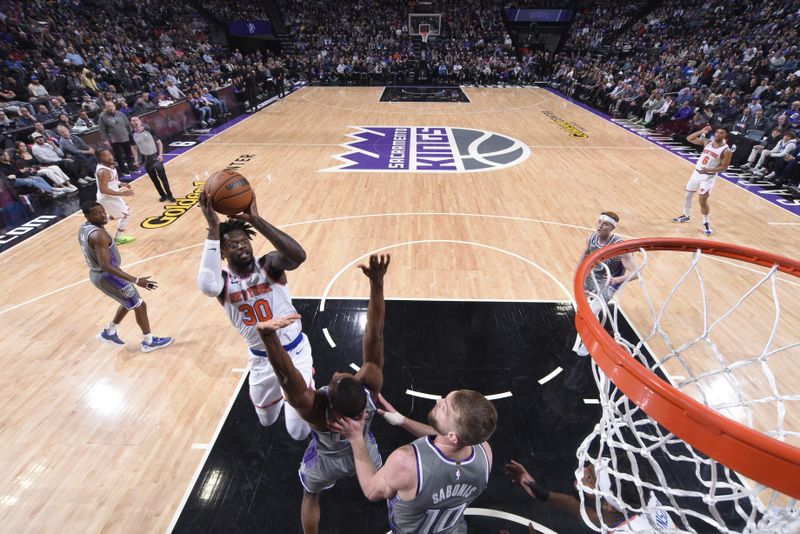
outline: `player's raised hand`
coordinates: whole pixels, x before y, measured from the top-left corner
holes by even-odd
[[[259,216],[255,194],[254,194],[251,202],[247,209],[241,213],[228,216],[231,218],[241,220],[253,224],[255,220],[259,218]]]
[[[378,400],[380,404],[376,411],[389,423],[396,426],[402,424],[405,418],[402,414],[400,414],[379,392],[378,396]]]
[[[210,199],[206,196],[205,192],[201,192],[199,198],[198,203],[210,229],[218,228],[220,223],[219,218],[216,212],[212,208],[210,203]]]
[[[374,254],[369,257],[369,266],[360,263],[358,266],[367,277],[374,281],[382,280],[388,269],[390,262],[390,254],[380,255]]]
[[[258,332],[267,335],[273,335],[280,329],[290,325],[301,318],[301,315],[295,313],[280,317],[275,317],[265,322],[259,322],[256,326]]]
[[[702,134],[706,134],[712,131],[712,127],[710,125],[706,125],[701,131]]]
[[[328,422],[328,428],[333,432],[337,432],[349,440],[362,436],[363,438],[363,430],[366,418],[366,409],[356,418],[344,417],[332,422]]]
[[[536,498],[529,484],[535,483],[535,481],[527,471],[523,465],[513,460],[509,460],[511,461],[504,466],[504,471],[511,479],[512,483],[519,484],[532,498]]]

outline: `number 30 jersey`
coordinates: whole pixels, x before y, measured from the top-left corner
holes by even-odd
[[[266,258],[262,257],[254,264],[252,273],[246,277],[240,277],[227,268],[223,266],[223,277],[225,281],[222,292],[218,297],[232,323],[243,337],[248,347],[266,350],[256,329],[256,323],[270,320],[273,316],[278,317],[296,313],[296,310],[292,304],[291,295],[287,286],[271,279],[264,266]],[[278,331],[279,338],[282,345],[288,345],[301,333],[302,327],[300,320]]]

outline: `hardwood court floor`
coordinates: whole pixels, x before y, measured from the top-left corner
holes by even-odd
[[[573,269],[600,210],[614,210],[621,215],[620,235],[701,237],[699,223],[673,225],[669,219],[679,212],[690,164],[603,119],[541,89],[465,89],[471,103],[443,104],[380,103],[380,88],[305,88],[170,162],[166,167],[176,196],[189,194],[204,175],[237,161],[256,189],[261,214],[296,238],[308,251],[308,261],[288,278],[295,296],[365,296],[362,278],[350,265],[371,251],[385,248],[394,255],[386,297],[414,299],[570,300]],[[145,296],[155,334],[176,336],[173,347],[149,355],[138,352],[138,329],[130,316],[119,333],[129,344],[122,350],[97,343],[93,337],[113,315],[114,304],[90,285],[75,234],[82,218],[78,213],[0,256],[0,356],[4,369],[0,383],[0,523],[5,531],[150,532],[167,528],[243,376],[244,346],[215,301],[197,292],[195,277],[206,224],[195,207],[161,229],[143,229],[138,222],[163,212],[147,179],[136,183],[131,230],[137,241],[120,249],[128,272],[154,276],[161,289]],[[530,156],[521,164],[498,170],[469,173],[344,173],[318,172],[336,165],[351,126],[445,126],[491,131],[517,139],[530,147]],[[715,238],[797,257],[800,229],[794,216],[720,179],[711,197]],[[728,287],[739,289],[748,274],[714,265],[710,274],[724,296]],[[787,299],[782,308],[789,325],[800,323],[791,303],[800,301],[797,285],[781,284]],[[752,317],[730,329],[739,339],[770,328]],[[796,392],[800,373],[788,364],[779,373]],[[568,122],[589,135],[580,139],[561,127]],[[635,317],[642,304],[632,303],[628,313]],[[767,303],[755,317],[770,317]],[[658,291],[666,290],[659,277],[653,280]],[[260,240],[256,252],[268,250]],[[688,327],[678,319],[676,329]]]

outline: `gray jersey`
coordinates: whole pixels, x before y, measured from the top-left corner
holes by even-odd
[[[415,453],[417,468],[417,493],[412,500],[401,500],[397,495],[388,502],[390,526],[395,534],[442,534],[466,532],[466,522],[463,516],[466,507],[483,492],[488,483],[490,468],[488,457],[482,445],[472,446],[472,453],[467,459],[460,461],[451,460],[435,447],[432,435],[418,439],[411,443]]]
[[[98,260],[94,249],[89,242],[89,238],[92,233],[102,229],[86,221],[79,229],[78,239],[88,267],[91,273],[102,273],[103,271]],[[114,240],[112,239],[109,249],[111,265],[119,267],[121,263],[120,255]]]
[[[314,430],[318,444],[317,449],[319,454],[337,455],[343,453],[352,455],[349,441],[338,433],[332,432],[321,432]],[[365,388],[367,395],[366,416],[363,432],[366,441],[370,433],[369,429],[377,409],[372,399],[371,393]],[[317,390],[326,397],[328,396],[328,386],[324,386]]]
[[[585,291],[598,292],[604,289],[605,283],[607,276],[607,271],[603,268],[602,264],[596,264],[592,272],[587,278],[584,285]],[[586,253],[587,255],[607,246],[617,243],[624,240],[615,234],[611,234],[607,243],[601,245],[598,233],[594,232],[589,238]],[[607,266],[612,277],[622,275],[625,269],[619,256],[602,262]],[[611,293],[617,289],[613,287],[610,292]],[[596,280],[598,286],[595,286],[594,280]]]

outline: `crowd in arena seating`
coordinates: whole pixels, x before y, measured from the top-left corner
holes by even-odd
[[[122,114],[142,113],[184,99],[194,108],[202,128],[230,112],[214,92],[233,83],[243,103],[254,106],[261,92],[274,85],[273,71],[281,66],[280,61],[259,52],[245,56],[237,51],[228,55],[220,46],[208,43],[206,22],[192,8],[187,0],[166,3],[154,0],[112,0],[76,2],[13,1],[4,3],[0,16],[0,49],[3,55],[0,94],[0,133],[3,137],[3,149],[10,151],[8,164],[14,166],[19,143],[35,149],[34,135],[38,132],[57,132],[62,126],[72,133],[79,134],[95,128],[106,102],[111,101]],[[46,162],[37,157],[35,163],[10,173],[11,167],[4,168],[3,175],[16,177],[9,182],[13,189],[26,192],[34,189],[57,197],[61,191],[46,187],[38,180],[28,180],[28,172],[42,175]],[[67,154],[60,166],[73,185],[83,186],[90,183],[93,169],[76,168]],[[46,146],[59,147],[59,135],[45,135]]]
[[[551,83],[572,95],[616,116],[628,117],[671,135],[685,135],[708,124],[730,129],[734,144],[738,135],[764,136],[759,146],[769,145],[773,126],[791,137],[800,125],[800,56],[797,45],[800,3],[769,0],[760,4],[733,3],[722,0],[683,0],[664,4],[621,35],[613,46],[594,56],[588,55],[583,42],[568,43],[566,50],[553,58]],[[768,157],[755,167],[756,176],[765,176],[779,184],[799,185],[796,163],[799,156],[796,144],[784,144],[781,159],[788,164],[774,165]]]
[[[437,8],[442,14],[440,35],[432,35],[424,47],[411,36],[417,29],[408,27],[409,4],[399,1],[357,0],[353,2],[332,3],[323,1],[283,0],[281,5],[287,28],[295,47],[293,54],[286,58],[288,68],[311,83],[342,84],[402,82],[412,76],[418,81],[491,84],[528,82],[534,79],[526,62],[517,59],[502,19],[502,6],[493,0],[437,1]],[[420,59],[423,71],[422,80],[416,77]]]
[[[268,21],[269,18],[262,1],[223,0],[204,0],[201,4],[204,9],[215,17],[218,21]]]

